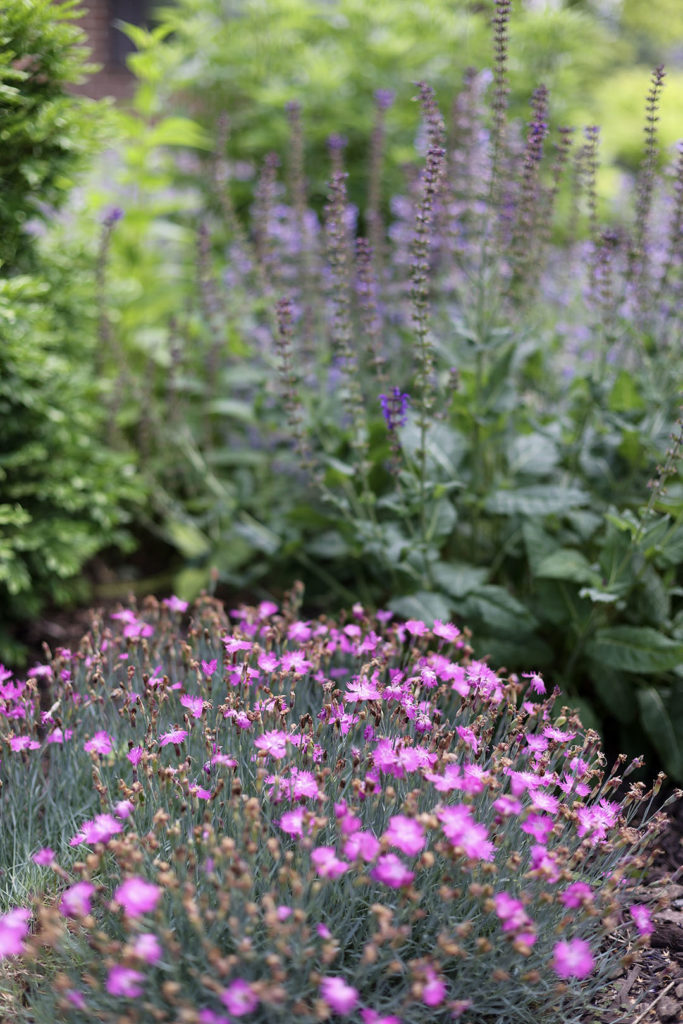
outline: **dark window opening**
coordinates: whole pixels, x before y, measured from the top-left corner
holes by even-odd
[[[153,4],[152,0],[108,0],[108,4],[111,30],[109,36],[110,57],[113,64],[125,67],[127,56],[135,51],[136,47],[127,35],[116,26],[115,22],[119,20],[142,27],[151,27],[151,11]]]

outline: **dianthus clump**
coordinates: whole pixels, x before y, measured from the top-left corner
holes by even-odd
[[[359,604],[339,620],[304,620],[270,602],[226,614],[219,602],[203,597],[191,611],[177,601],[118,612],[108,626],[98,622],[77,653],[61,650],[53,664],[36,667],[25,682],[0,671],[2,811],[18,823],[14,843],[17,898],[0,917],[0,958],[22,964],[23,991],[12,1020],[215,1023],[346,1020],[356,1024],[435,1024],[459,1018],[471,1024],[576,1021],[652,930],[649,911],[633,898],[646,847],[662,816],[632,820],[649,795],[639,783],[626,791],[616,769],[607,774],[597,735],[584,729],[537,672],[505,678],[473,655],[465,633],[452,623],[394,622],[390,612],[367,613]],[[49,711],[37,690],[38,676],[51,685]],[[27,805],[23,795],[39,778],[41,796]],[[16,982],[1,981],[5,998],[16,996]]]

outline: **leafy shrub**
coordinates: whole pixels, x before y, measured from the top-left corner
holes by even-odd
[[[386,116],[385,198],[401,188],[400,166],[411,158],[418,117],[410,102],[416,80],[428,80],[439,95],[451,98],[467,65],[479,67],[487,60],[491,2],[476,5],[431,0],[427,4],[410,0],[380,0],[370,5],[360,0],[338,0],[333,5],[316,0],[272,0],[268,4],[247,0],[182,0],[156,9],[157,29],[151,33],[128,27],[139,51],[129,62],[142,83],[145,100],[161,113],[171,104],[197,118],[213,136],[221,114],[229,115],[230,135],[216,143],[248,174],[249,164],[260,166],[269,152],[285,150],[288,129],[281,112],[289,101],[302,104],[308,174],[314,206],[319,212],[325,201],[328,139],[333,136],[346,137],[352,199],[359,205],[366,192],[369,169],[368,141],[374,128],[373,94],[378,89],[395,94],[396,103]],[[554,93],[558,117],[568,117],[568,105],[582,99],[621,53],[621,44],[594,18],[584,12],[563,10],[535,12],[521,9],[515,25],[515,52],[518,62],[512,103],[519,114],[535,82],[542,77]],[[238,205],[249,202],[249,185],[234,178],[231,184]]]
[[[78,597],[84,601],[90,594],[79,573],[90,557],[109,545],[125,545],[128,537],[123,526],[129,520],[131,507],[142,498],[131,456],[114,453],[104,444],[106,423],[100,388],[93,380],[92,354],[83,339],[85,310],[79,309],[80,324],[71,326],[60,314],[59,298],[46,280],[33,276],[17,276],[0,281],[0,438],[0,650],[4,658],[22,659],[21,647],[13,640],[18,622],[38,615],[46,603],[64,605]]]
[[[5,271],[31,269],[34,239],[26,227],[35,219],[48,218],[66,199],[74,182],[73,174],[81,165],[84,156],[92,152],[99,136],[105,106],[69,94],[68,87],[81,80],[88,67],[85,62],[84,35],[71,21],[78,16],[73,3],[54,3],[49,0],[4,0],[0,28],[0,122],[2,126],[2,168],[0,174],[0,262]]]
[[[663,813],[647,817],[652,795],[638,782],[619,797],[622,778],[607,772],[597,737],[551,695],[537,672],[505,678],[474,657],[464,635],[450,623],[391,622],[391,612],[367,613],[359,603],[339,620],[301,620],[296,589],[282,611],[272,602],[231,612],[231,627],[219,602],[205,597],[194,608],[187,632],[179,627],[187,605],[175,598],[114,612],[112,625],[97,621],[77,653],[61,650],[54,664],[35,667],[26,683],[3,671],[2,810],[1,861],[11,886],[0,921],[0,956],[11,957],[0,984],[15,1021],[179,1021],[221,1024],[232,1019],[320,1021],[336,1015],[367,1024],[446,1021],[466,1014],[472,1024],[578,1021],[609,999],[609,981],[633,959],[653,928],[647,908],[632,902],[648,843],[661,827]]]

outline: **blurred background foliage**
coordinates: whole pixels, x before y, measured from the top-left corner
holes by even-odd
[[[416,553],[402,532],[422,501],[416,480],[407,517],[392,494],[389,441],[371,378],[366,379],[372,486],[382,505],[381,525],[325,507],[291,448],[277,377],[275,300],[315,271],[311,301],[320,339],[306,375],[306,422],[323,463],[328,494],[349,494],[356,480],[336,386],[340,370],[330,343],[330,276],[323,255],[307,268],[295,246],[297,161],[302,164],[312,214],[323,214],[333,162],[329,136],[344,137],[343,161],[361,229],[366,230],[378,88],[394,95],[385,113],[380,202],[386,227],[393,221],[404,263],[397,263],[386,323],[392,381],[409,388],[414,341],[405,312],[417,176],[426,146],[414,82],[430,81],[449,127],[467,68],[492,69],[491,1],[394,0],[182,0],[159,7],[150,28],[125,27],[138,50],[128,59],[138,81],[134,101],[118,109],[69,96],[67,86],[84,72],[86,55],[66,16],[74,6],[11,2],[18,24],[41,12],[43,32],[59,31],[51,90],[65,118],[54,120],[54,145],[32,144],[17,160],[6,256],[0,310],[7,334],[2,411],[7,420],[0,463],[0,526],[5,572],[0,578],[0,603],[8,628],[0,655],[18,658],[11,623],[72,599],[86,600],[92,573],[82,567],[103,551],[117,578],[96,596],[124,597],[130,586],[191,596],[218,579],[230,595],[275,596],[301,576],[318,610],[357,599],[393,603],[400,613],[458,617],[474,627],[501,664],[528,669],[527,658],[569,682],[589,725],[616,715],[630,749],[645,729],[673,773],[683,777],[681,654],[680,497],[650,510],[673,552],[645,542],[637,512],[675,419],[677,383],[667,340],[676,326],[665,310],[661,338],[654,305],[635,327],[609,288],[629,281],[616,261],[587,306],[580,291],[580,274],[592,269],[580,240],[605,248],[589,215],[594,187],[609,218],[633,229],[624,211],[643,157],[643,113],[651,65],[669,61],[654,162],[669,163],[680,126],[680,55],[653,22],[678,15],[666,2],[513,2],[509,54],[510,113],[521,157],[531,94],[541,80],[550,88],[549,122],[576,126],[579,149],[584,125],[601,124],[599,169],[578,203],[570,187],[558,194],[557,242],[575,244],[576,278],[558,271],[546,305],[501,293],[497,267],[486,268],[465,298],[444,291],[436,317],[442,356],[461,371],[460,388],[429,444],[439,481],[429,508],[430,536]],[[16,115],[31,67],[20,50],[54,52],[37,35],[17,32],[3,46],[7,122],[19,151],[23,129]],[[615,339],[634,339],[637,358],[616,378],[605,354],[602,377],[580,361],[592,338],[604,354]],[[581,491],[574,520],[562,518],[567,496],[535,493],[559,477]],[[491,71],[477,78],[483,136],[490,130]],[[301,151],[297,152],[286,106],[301,104]],[[635,652],[609,630],[640,629]],[[573,386],[557,375],[572,342]],[[488,452],[485,488],[477,469],[477,453]],[[84,159],[99,139],[100,156],[90,173]],[[476,306],[476,286],[491,304]],[[11,285],[20,268],[31,274]]]

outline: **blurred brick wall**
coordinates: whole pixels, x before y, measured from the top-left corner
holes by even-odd
[[[118,19],[145,25],[149,4],[144,0],[81,0],[80,8],[83,14],[75,21],[86,33],[91,51],[90,61],[101,66],[101,70],[88,77],[87,81],[73,88],[75,92],[95,98],[111,96],[124,101],[132,95],[134,88],[134,79],[125,63],[125,56],[133,48],[126,38],[113,24]]]

